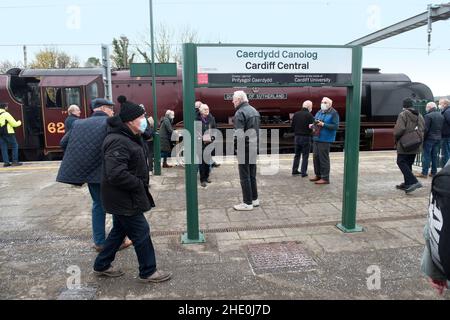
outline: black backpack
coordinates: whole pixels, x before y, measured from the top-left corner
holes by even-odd
[[[7,123],[6,117],[4,120],[4,124],[2,125],[1,121],[0,124],[0,136],[3,136],[8,134],[7,125],[8,121]],[[1,113],[0,112],[0,116],[4,114],[5,112]]]
[[[446,276],[449,281],[450,279],[450,165],[447,165],[433,178],[429,206],[429,224],[431,256],[433,261],[437,268],[441,270]]]

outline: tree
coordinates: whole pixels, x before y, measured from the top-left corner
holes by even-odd
[[[0,61],[0,74],[4,74],[5,73],[9,70],[13,68],[22,68],[23,66],[24,65],[20,62],[12,62],[8,60],[4,60],[6,61]]]
[[[114,38],[112,43],[113,45],[113,53],[111,58],[115,67],[121,69],[129,69],[129,65],[133,62],[135,56],[135,52],[130,55],[129,50],[129,41],[126,36],[122,36],[118,39]]]
[[[101,65],[100,59],[95,57],[91,57],[89,58],[88,58],[85,64],[85,67],[90,68],[100,67]]]
[[[165,63],[169,62],[171,58],[172,46],[172,39],[173,33],[171,29],[165,24],[161,23],[158,27],[156,31],[155,48],[155,61],[161,63]],[[151,56],[149,52],[151,52],[151,44],[149,40],[150,38],[150,33],[151,32],[147,31],[147,35],[144,35],[143,43],[145,44],[146,49],[142,49],[137,46],[136,45],[136,49],[140,55],[141,55],[145,62],[150,63],[151,61]]]
[[[182,65],[182,44],[185,43],[198,43],[200,40],[198,36],[198,32],[194,29],[191,28],[190,25],[185,25],[181,31],[179,33],[178,40],[179,38],[179,43],[177,47],[173,56],[174,61],[177,62],[178,65]]]
[[[79,63],[77,58],[69,56],[66,52],[60,51],[56,48],[46,48],[41,50],[36,54],[35,59],[30,65],[30,68],[35,69],[50,69],[71,68],[75,68],[79,67]]]

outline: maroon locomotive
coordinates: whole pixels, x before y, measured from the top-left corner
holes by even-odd
[[[87,69],[57,69],[51,70],[29,69],[12,69],[0,77],[0,101],[9,103],[9,112],[18,120],[22,120],[23,125],[15,130],[21,151],[21,157],[25,160],[35,160],[61,153],[59,142],[65,132],[64,121],[67,116],[67,108],[72,104],[79,104],[83,118],[90,115],[89,103],[96,97],[104,97],[105,91],[102,69]],[[361,117],[361,149],[369,150],[392,149],[393,145],[392,130],[397,115],[401,110],[401,101],[408,96],[418,102],[433,101],[432,91],[424,84],[413,82],[404,74],[382,74],[379,69],[363,69]],[[313,113],[317,112],[322,96],[329,96],[333,101],[333,107],[340,113],[341,121],[335,148],[342,149],[345,129],[346,88],[334,87],[260,87],[256,88],[245,88],[251,104],[259,111],[262,117],[262,128],[280,129],[280,148],[291,148],[293,140],[290,131],[290,118],[294,112],[298,111],[303,101],[309,99],[314,103]],[[151,77],[132,78],[128,70],[112,72],[112,91],[114,100],[120,95],[124,95],[131,101],[144,104],[148,114],[153,114]],[[156,78],[157,90],[158,119],[163,116],[167,109],[175,110],[175,123],[182,127],[183,114],[181,69],[176,77],[160,77]],[[197,88],[196,99],[208,104],[220,128],[230,128],[234,109],[231,101],[234,88]]]

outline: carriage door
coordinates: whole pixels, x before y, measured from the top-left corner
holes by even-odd
[[[45,131],[45,148],[51,152],[53,148],[55,152],[60,149],[60,141],[65,134],[64,122],[68,115],[67,110],[70,105],[75,104],[79,106],[81,111],[81,118],[86,118],[86,111],[82,97],[82,87],[42,87],[43,111],[43,119]]]

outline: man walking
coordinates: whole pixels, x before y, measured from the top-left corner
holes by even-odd
[[[243,91],[235,91],[232,102],[236,110],[234,118],[234,122],[235,136],[237,140],[237,154],[240,180],[243,196],[243,203],[234,206],[234,210],[245,211],[253,210],[254,207],[258,207],[260,203],[258,198],[256,176],[256,163],[258,142],[260,123],[260,115],[258,111],[249,104],[247,94]]]
[[[412,166],[415,160],[416,154],[420,152],[420,145],[413,149],[409,150],[405,149],[400,141],[402,137],[406,134],[417,130],[423,139],[424,127],[424,120],[421,114],[417,110],[413,108],[413,100],[409,98],[403,99],[403,111],[398,116],[394,129],[394,137],[397,147],[397,164],[402,173],[404,178],[404,182],[396,186],[397,189],[404,190],[407,194],[423,186],[414,175],[412,171]]]
[[[293,117],[291,126],[293,131],[295,135],[295,153],[292,171],[292,175],[296,176],[300,175],[304,177],[308,176],[307,171],[308,161],[311,145],[311,135],[312,131],[309,126],[314,123],[314,118],[311,113],[312,109],[312,102],[308,100],[303,102],[302,109],[296,112]],[[300,162],[300,157],[302,157],[302,163],[300,173],[298,170]]]
[[[59,169],[56,181],[76,185],[81,185],[87,182],[92,201],[92,225],[94,248],[98,253],[102,250],[105,240],[105,211],[102,204],[100,196],[100,186],[102,155],[101,148],[102,144],[107,132],[107,126],[106,122],[107,118],[114,115],[114,106],[113,102],[98,97],[91,102],[93,113],[90,118],[75,121],[71,130],[67,132],[61,141],[61,145],[64,150],[64,156]],[[129,241],[124,244],[123,248],[132,244]]]
[[[151,239],[149,225],[143,213],[154,207],[154,202],[149,190],[149,170],[147,157],[144,146],[144,142],[141,136],[146,131],[147,123],[144,109],[132,102],[128,101],[122,104],[119,116],[108,118],[108,134],[104,141],[102,148],[103,156],[103,165],[101,187],[102,201],[107,212],[115,216],[115,222],[112,229],[105,242],[104,250],[97,256],[94,266],[94,273],[100,276],[118,277],[124,274],[122,271],[114,269],[111,264],[114,260],[115,256],[126,236],[132,240],[139,263],[139,282],[162,282],[170,279],[172,274],[156,269],[155,253]]]

